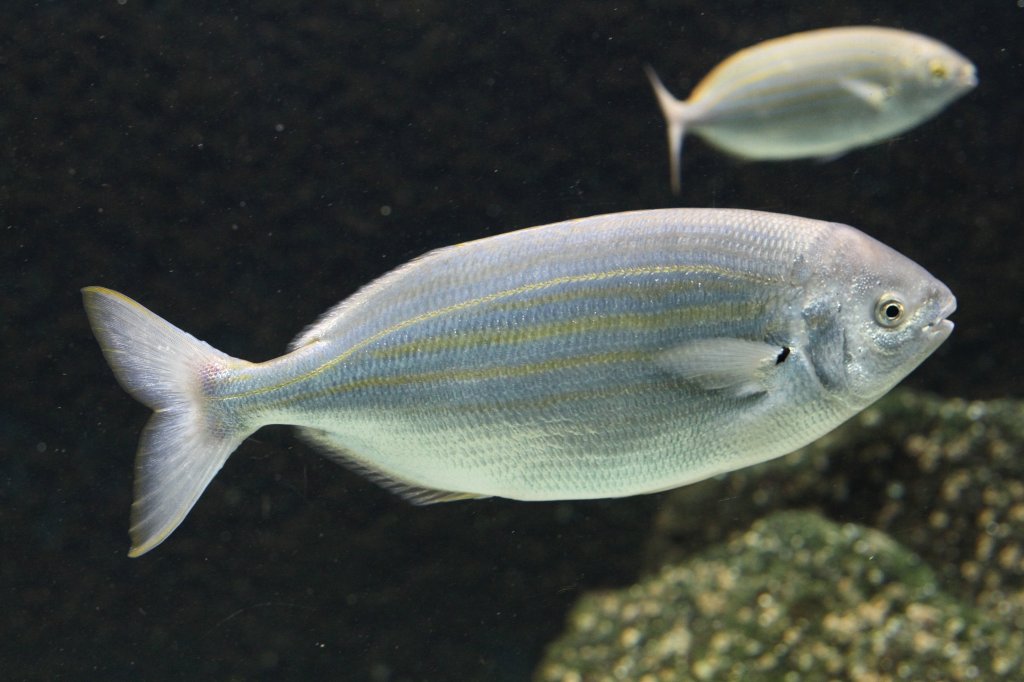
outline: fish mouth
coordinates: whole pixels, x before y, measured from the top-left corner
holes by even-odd
[[[942,307],[935,320],[924,327],[924,332],[942,337],[943,339],[951,333],[954,327],[954,323],[947,318],[956,310],[956,299],[950,296],[946,303]]]
[[[940,336],[944,338],[949,336],[953,330],[955,326],[953,322],[947,319],[942,319],[927,325],[924,329],[924,331],[929,334]]]
[[[972,66],[964,69],[960,75],[960,85],[966,89],[972,89],[977,86],[978,82],[975,68]]]

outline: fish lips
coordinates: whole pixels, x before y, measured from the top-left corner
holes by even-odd
[[[944,341],[951,333],[954,328],[954,323],[947,318],[955,311],[957,306],[955,298],[950,295],[949,298],[942,307],[935,320],[924,326],[923,331],[925,334],[930,336],[938,343]]]
[[[978,80],[975,67],[972,65],[966,67],[961,71],[959,79],[959,85],[965,90],[969,90],[975,88],[978,84]]]

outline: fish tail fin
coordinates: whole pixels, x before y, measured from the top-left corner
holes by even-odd
[[[226,374],[249,363],[234,359],[179,329],[122,294],[99,286],[82,289],[84,305],[92,328],[107,361],[125,391],[154,411],[140,438],[135,467],[134,498],[131,515],[131,558],[144,554],[165,540],[185,517],[227,458],[253,430],[222,405],[211,399],[211,390]]]
[[[689,119],[689,105],[685,102],[679,100],[672,95],[665,86],[653,68],[649,65],[645,65],[645,72],[655,93],[661,110],[666,121],[671,173],[671,184],[673,193],[679,195],[681,188],[681,158],[686,130],[686,125]]]

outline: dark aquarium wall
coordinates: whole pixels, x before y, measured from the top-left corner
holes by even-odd
[[[135,561],[125,557],[135,447],[149,412],[119,389],[87,325],[78,289],[99,284],[128,294],[176,325],[234,356],[259,362],[280,355],[304,325],[372,279],[431,248],[569,218],[644,208],[699,206],[759,209],[850,223],[912,258],[950,286],[958,300],[953,336],[902,385],[943,399],[988,400],[1022,397],[1024,160],[1024,9],[1014,2],[845,3],[753,2],[302,2],[201,3],[105,0],[95,3],[9,2],[0,11],[0,316],[5,379],[0,415],[0,665],[5,679],[229,679],[480,680],[589,679],[575,653],[541,667],[546,648],[566,632],[569,613],[584,594],[632,585],[709,546],[715,562],[742,548],[734,539],[772,507],[756,494],[723,505],[730,488],[694,508],[668,494],[618,500],[530,504],[493,500],[416,508],[319,456],[283,427],[263,429],[237,451],[178,531],[157,550]],[[806,29],[858,24],[898,27],[938,38],[975,62],[980,85],[933,119],[885,143],[851,151],[835,161],[743,162],[694,137],[686,139],[681,195],[670,193],[664,122],[642,68],[649,63],[680,98],[727,55],[760,41]],[[897,428],[865,460],[855,451],[815,461],[823,488],[786,495],[786,481],[768,477],[776,507],[811,509],[837,523],[863,524],[892,534],[922,560],[947,601],[966,598],[996,584],[961,568],[977,549],[969,529],[1005,522],[1019,534],[1012,462],[1021,452],[1008,416],[991,439],[969,441],[987,456],[984,480],[972,478],[972,456],[914,468],[886,458],[914,439]],[[949,501],[940,482],[912,483],[935,473],[1005,491]],[[906,493],[923,512],[909,517],[877,515],[891,493]],[[917,535],[940,497],[947,535]],[[758,526],[768,538],[803,522],[791,515],[778,526]],[[677,509],[707,517],[707,523],[679,523]],[[998,585],[1020,592],[1024,568],[1011,581]],[[968,513],[960,534],[950,514]],[[903,466],[896,490],[888,466]]]

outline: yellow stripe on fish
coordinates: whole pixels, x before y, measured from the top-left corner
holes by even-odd
[[[312,379],[346,360],[355,353],[370,345],[406,328],[441,317],[516,296],[565,284],[591,283],[614,278],[633,276],[669,275],[684,272],[688,274],[702,274],[741,278],[752,283],[768,283],[773,280],[753,273],[745,273],[718,266],[685,264],[673,266],[659,265],[643,268],[627,268],[554,278],[480,296],[426,312],[393,325],[357,343],[315,368],[277,384],[235,393],[212,396],[212,400],[230,400],[247,398],[279,390]],[[225,383],[248,381],[251,377],[244,373],[228,379]]]

